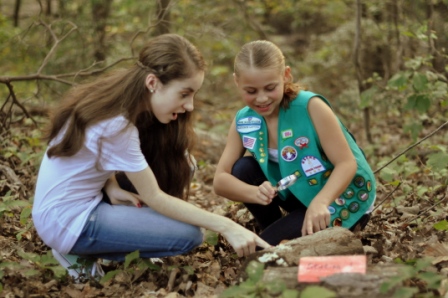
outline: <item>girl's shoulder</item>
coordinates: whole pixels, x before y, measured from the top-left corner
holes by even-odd
[[[129,129],[133,129],[135,126],[126,119],[123,115],[119,115],[114,117],[103,120],[99,122],[95,125],[92,127],[92,131],[96,132],[104,137],[108,137],[117,135],[117,133],[123,132]]]

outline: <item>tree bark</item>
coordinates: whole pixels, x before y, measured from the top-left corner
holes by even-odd
[[[158,0],[157,15],[157,25],[155,29],[157,35],[169,33],[170,31],[170,12],[169,8],[170,0]]]
[[[96,38],[94,48],[95,46],[94,56],[97,61],[101,61],[105,60],[106,56],[106,52],[107,48],[105,44],[106,28],[108,18],[110,14],[110,10],[111,6],[113,0],[91,0],[92,8],[92,17],[94,25],[94,33]]]
[[[13,17],[13,21],[14,27],[18,27],[19,25],[19,18],[20,12],[21,0],[16,0],[15,3]]]

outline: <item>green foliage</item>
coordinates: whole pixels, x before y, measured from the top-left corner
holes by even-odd
[[[388,293],[392,293],[392,297],[399,298],[415,297],[413,295],[419,292],[419,288],[402,286],[405,281],[410,280],[419,280],[425,283],[428,290],[438,290],[441,284],[443,277],[429,270],[431,266],[432,258],[423,258],[416,260],[411,260],[405,263],[399,259],[396,260],[397,263],[406,264],[404,267],[400,268],[397,274],[381,284],[380,289],[380,293],[384,294]]]
[[[104,283],[109,281],[119,274],[124,274],[129,277],[132,276],[138,272],[144,271],[148,269],[151,270],[160,271],[160,266],[156,265],[149,259],[140,259],[139,251],[135,251],[126,255],[124,264],[123,265],[123,269],[118,269],[107,272],[105,276],[101,278],[100,283]]]
[[[315,286],[308,286],[301,292],[300,297],[301,298],[313,298],[317,297],[322,298],[328,298],[337,297],[336,293],[327,289],[323,287]]]
[[[246,268],[247,278],[246,280],[238,285],[233,286],[228,288],[222,293],[221,298],[250,298],[279,297],[298,297],[298,292],[294,290],[287,289],[283,281],[280,280],[268,282],[263,282],[262,278],[264,270],[264,264],[260,263],[256,261],[251,261]]]

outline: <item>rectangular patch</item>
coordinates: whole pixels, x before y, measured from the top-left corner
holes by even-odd
[[[256,138],[251,137],[247,136],[243,136],[243,146],[248,149],[253,149],[255,145],[256,141]]]
[[[365,255],[355,255],[353,256],[332,256],[310,257],[302,257],[299,262],[298,269],[298,282],[319,282],[321,278],[338,273],[357,273],[366,274],[366,264],[367,260]]]

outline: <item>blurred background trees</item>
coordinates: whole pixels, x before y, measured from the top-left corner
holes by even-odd
[[[270,39],[282,48],[293,71],[294,78],[315,91],[329,98],[344,120],[389,115],[392,123],[396,121],[414,140],[421,132],[425,123],[441,112],[446,114],[447,94],[448,0],[330,0],[214,0],[168,0],[146,1],[116,0],[0,0],[0,84],[1,122],[4,126],[13,119],[8,110],[17,110],[18,102],[24,106],[17,112],[22,116],[25,109],[32,112],[44,109],[61,95],[70,85],[78,83],[112,67],[120,67],[132,62],[140,47],[150,36],[168,32],[184,35],[199,47],[204,54],[209,66],[204,87],[200,93],[197,105],[212,105],[217,108],[212,117],[231,119],[233,115],[219,114],[223,108],[237,108],[242,105],[233,91],[232,79],[233,57],[243,43],[256,39]],[[368,131],[370,125],[368,120],[364,124],[368,141],[373,142]],[[223,131],[227,128],[219,125],[214,130]],[[362,109],[369,109],[369,114],[361,113]]]

